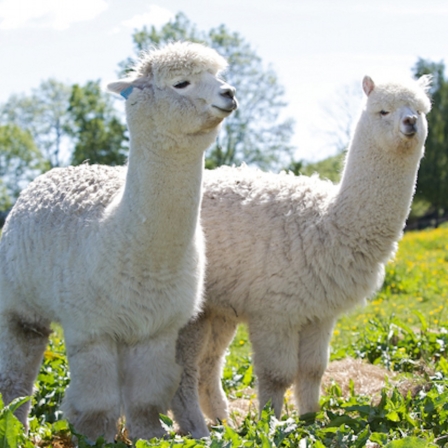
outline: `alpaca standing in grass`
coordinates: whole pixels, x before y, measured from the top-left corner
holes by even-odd
[[[225,353],[239,322],[247,322],[253,350],[253,362],[258,381],[258,396],[261,410],[270,400],[277,417],[281,414],[285,390],[293,384],[300,414],[317,411],[321,378],[327,365],[329,343],[337,317],[372,295],[382,284],[385,264],[394,254],[409,212],[427,129],[425,115],[431,108],[426,91],[429,79],[425,77],[416,82],[375,84],[371,78],[364,77],[363,86],[367,99],[348,152],[342,179],[339,185],[313,177],[266,173],[245,167],[235,168],[225,167],[205,173],[204,194],[201,214],[207,242],[206,302],[203,313],[179,333],[177,353],[184,370],[180,386],[172,402],[173,410],[182,430],[198,437],[208,434],[198,403],[198,387],[201,408],[212,421],[228,418],[228,406],[220,381]],[[189,419],[181,419],[188,413]]]
[[[159,413],[165,413],[179,382],[182,368],[175,362],[175,347],[178,331],[199,310],[202,293],[205,249],[199,219],[204,151],[215,141],[221,121],[237,107],[233,89],[216,76],[226,65],[226,61],[213,50],[198,44],[176,43],[144,55],[130,78],[110,84],[109,89],[126,97],[126,112],[131,141],[128,169],[88,165],[55,169],[35,180],[21,195],[6,221],[0,247],[0,390],[6,403],[17,397],[31,394],[50,332],[50,322],[59,322],[63,327],[71,375],[71,381],[63,405],[65,415],[78,431],[93,440],[102,435],[113,442],[117,421],[123,408],[131,438],[151,438],[165,433],[159,421]],[[18,410],[18,417],[26,425],[29,404]]]

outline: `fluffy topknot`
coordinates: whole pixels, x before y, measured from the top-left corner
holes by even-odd
[[[369,77],[364,77],[363,84],[364,91],[369,98],[370,102],[370,108],[382,108],[389,101],[392,107],[400,102],[412,104],[415,109],[426,114],[431,110],[431,101],[428,95],[431,85],[432,76],[424,75],[417,79],[398,79],[387,82],[383,80],[379,82],[375,82]]]
[[[215,75],[227,67],[227,61],[214,50],[199,43],[183,42],[176,42],[168,44],[162,48],[153,50],[143,53],[133,70],[134,77],[151,77],[156,84],[160,84],[167,80],[189,74],[194,74],[207,71]]]

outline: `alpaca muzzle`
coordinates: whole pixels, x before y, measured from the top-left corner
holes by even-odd
[[[401,133],[405,135],[407,137],[413,137],[417,132],[417,121],[418,117],[414,114],[409,114],[411,115],[406,115],[403,119],[400,127]]]

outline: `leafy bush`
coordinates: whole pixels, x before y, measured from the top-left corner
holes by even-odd
[[[27,397],[16,399],[7,406],[5,406],[0,395],[0,448],[16,448],[20,446],[26,448],[35,446],[25,437],[23,426],[17,418],[13,414],[16,409],[29,400]]]
[[[435,329],[428,329],[424,316],[418,313],[422,324],[419,328],[411,327],[394,316],[388,319],[371,319],[364,330],[352,344],[339,354],[347,355],[363,359],[372,364],[380,364],[393,371],[402,372],[414,372],[421,373],[422,369],[437,368],[446,372],[448,348],[448,330],[445,326]]]
[[[42,424],[46,422],[53,423],[62,418],[60,407],[65,390],[69,383],[70,379],[64,344],[60,336],[57,334],[51,338],[49,346],[44,355],[44,360],[37,378],[36,385],[36,392],[33,398],[33,406],[31,416],[36,418]]]

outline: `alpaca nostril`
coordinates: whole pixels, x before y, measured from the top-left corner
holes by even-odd
[[[417,117],[415,115],[411,115],[404,118],[403,123],[406,125],[414,125],[417,121]]]
[[[228,86],[230,87],[226,87],[224,91],[221,92],[221,95],[225,97],[227,97],[231,99],[234,99],[236,90],[235,88]]]

